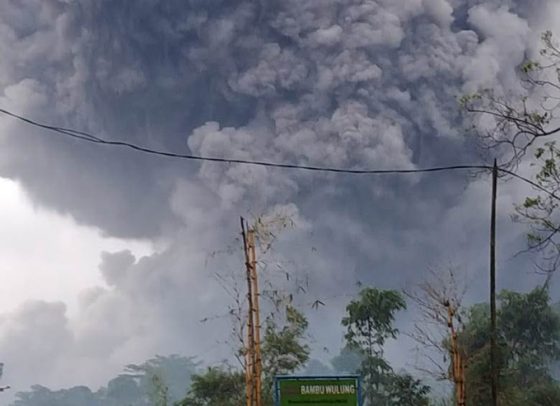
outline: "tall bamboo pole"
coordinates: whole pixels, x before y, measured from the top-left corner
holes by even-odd
[[[253,286],[251,273],[250,258],[247,233],[245,227],[245,222],[243,218],[241,218],[241,225],[244,251],[246,268],[247,290],[248,309],[247,324],[247,342],[245,346],[245,372],[246,394],[246,402],[247,406],[255,406],[255,393],[254,370],[255,364],[254,360],[255,356],[254,351],[254,337],[253,318],[254,314],[253,309]]]
[[[260,323],[259,290],[257,272],[256,246],[255,241],[255,233],[253,229],[248,231],[248,244],[249,260],[252,277],[252,300],[254,316],[253,317],[253,327],[254,331],[253,335],[254,341],[254,369],[255,402],[257,406],[261,406],[262,400],[262,359],[261,354],[260,331],[261,327]]]
[[[245,220],[241,217],[241,223],[246,270],[247,284],[248,315],[247,324],[247,343],[245,347],[245,370],[246,392],[246,400],[247,406],[262,406],[262,363],[260,339],[260,327],[259,288],[258,284],[255,233],[255,229],[247,229]]]

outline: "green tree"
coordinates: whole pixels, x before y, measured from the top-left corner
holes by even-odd
[[[353,374],[357,373],[364,358],[362,354],[354,348],[347,345],[341,349],[340,353],[331,360],[331,364],[336,372],[344,374],[345,373]]]
[[[78,405],[82,406],[99,406],[103,405],[101,399],[88,388],[84,386],[78,386],[68,389],[53,391],[45,387],[38,385],[33,385],[30,392],[21,392],[15,395],[17,398],[12,406],[74,406]]]
[[[260,279],[261,315],[265,315],[261,344],[261,352],[263,371],[262,399],[264,405],[273,405],[273,382],[276,375],[290,374],[304,366],[309,358],[309,348],[305,341],[305,336],[308,326],[307,318],[294,304],[295,292],[305,291],[297,277],[291,282],[295,284],[292,291],[286,286],[267,279],[265,269],[272,262],[272,246],[277,237],[277,233],[294,225],[289,214],[274,212],[269,215],[258,217],[252,226],[256,234],[257,245],[260,249],[259,265],[259,275],[266,277]],[[210,389],[210,383],[216,387],[222,379],[225,387],[234,390],[235,384],[241,382],[241,386],[236,389],[239,394],[245,394],[244,380],[238,381],[238,377],[245,378],[241,371],[231,370],[226,371],[219,369],[211,369],[204,375],[197,376],[189,395],[182,401],[181,405],[205,405],[228,406],[232,397],[221,398],[216,394],[213,398]],[[234,299],[228,310],[233,322],[232,334],[234,353],[240,364],[244,365],[245,346],[247,322],[244,289],[245,275],[216,275],[224,290]],[[286,271],[286,280],[290,281],[291,275]],[[282,269],[281,264],[276,264]]]
[[[191,388],[187,397],[176,404],[179,406],[237,406],[242,405],[244,401],[245,391],[244,384],[245,386],[244,376],[242,372],[216,367],[210,367],[202,374],[193,376]]]
[[[33,386],[30,391],[17,393],[14,406],[83,406],[170,406],[186,395],[192,376],[196,371],[197,365],[193,358],[173,355],[167,357],[157,356],[139,365],[128,365],[124,373],[110,380],[106,387],[102,387],[96,393],[84,386],[78,386],[68,389],[53,391],[45,387],[37,385]]]
[[[304,342],[304,336],[308,326],[307,318],[292,305],[288,304],[285,308],[285,321],[283,325],[279,325],[276,317],[271,317],[267,318],[264,338],[262,346],[263,370],[264,373],[263,392],[265,404],[273,404],[273,385],[274,377],[278,375],[284,375],[292,373],[305,365],[309,358],[309,348]]]
[[[560,318],[551,305],[547,286],[537,288],[525,294],[503,290],[498,296],[499,302],[497,321],[499,340],[498,364],[500,371],[500,398],[502,406],[547,406],[558,405],[560,390],[557,382],[552,379],[550,371],[550,363],[560,358]],[[489,381],[490,376],[489,347],[489,305],[482,304],[471,307],[465,328],[460,337],[460,342],[466,353],[468,365],[466,378],[467,384],[467,405],[482,406],[491,404]]]
[[[151,377],[152,385],[152,389],[150,392],[149,396],[152,406],[169,406],[170,400],[169,393],[169,389],[161,377],[159,373],[153,373]]]
[[[560,180],[559,165],[560,151],[554,139],[560,132],[557,118],[560,107],[558,102],[560,95],[560,48],[549,30],[542,35],[543,47],[537,60],[529,60],[521,65],[519,75],[520,84],[519,91],[515,93],[491,89],[482,89],[476,93],[464,96],[461,100],[461,104],[472,120],[472,128],[480,145],[490,156],[499,158],[500,166],[514,172],[525,159],[531,159],[531,165],[537,168],[534,181],[538,186],[540,192],[528,197],[517,206],[515,220],[528,223],[530,230],[528,234],[528,250],[541,254],[542,261],[539,266],[545,271],[555,270],[560,263],[560,223],[559,210],[560,196],[556,195],[560,188]]]
[[[99,391],[101,396],[104,398],[107,406],[113,406],[128,405],[126,406],[139,405],[142,401],[144,404],[145,395],[143,390],[140,386],[137,379],[133,377],[124,375],[121,375],[109,381],[106,388]]]
[[[526,405],[543,406],[547,406],[560,405],[560,388],[557,382],[553,381],[546,381],[542,383],[534,386],[533,386],[526,395],[527,399]]]
[[[263,404],[273,406],[273,384],[275,376],[292,373],[305,365],[309,358],[309,347],[303,342],[308,323],[304,315],[291,304],[286,304],[281,318],[276,311],[265,320],[265,330],[261,348],[263,365]],[[188,396],[179,403],[180,406],[235,406],[240,405],[245,395],[245,389],[244,374],[237,370],[225,370],[221,368],[210,368],[204,374],[194,376],[192,385]]]
[[[390,366],[383,357],[383,347],[387,339],[396,338],[398,331],[393,325],[396,312],[406,308],[406,304],[399,292],[388,290],[380,290],[373,288],[366,288],[359,292],[358,298],[350,302],[346,308],[346,315],[342,320],[342,324],[346,329],[345,338],[349,347],[361,353],[363,357],[359,371],[363,379],[365,390],[365,397],[368,401],[369,405],[382,404],[387,401],[387,389],[390,385],[392,370]]]
[[[195,372],[198,364],[192,357],[183,357],[178,355],[162,356],[159,355],[139,365],[131,364],[126,367],[126,372],[121,376],[133,378],[138,381],[139,388],[145,403],[151,406],[166,406],[184,398],[186,394],[191,381],[192,376]],[[139,401],[133,404],[144,404]]]
[[[430,387],[424,384],[420,381],[405,373],[404,375],[393,374],[388,381],[387,390],[387,403],[391,405],[400,406],[428,406],[430,402],[428,396],[430,392]]]

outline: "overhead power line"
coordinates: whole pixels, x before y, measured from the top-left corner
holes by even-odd
[[[98,144],[128,148],[143,153],[171,158],[214,162],[236,164],[240,164],[312,171],[354,174],[404,174],[438,172],[456,170],[479,169],[479,170],[492,169],[489,165],[460,165],[444,166],[416,169],[354,169],[316,166],[241,159],[213,157],[178,153],[154,149],[123,141],[107,140],[82,131],[44,124],[0,108],[0,113],[10,116],[31,125],[84,141]]]
[[[33,126],[82,141],[109,146],[125,148],[147,154],[169,158],[233,164],[238,164],[319,172],[329,173],[377,175],[429,173],[464,170],[492,170],[491,166],[483,164],[465,164],[408,169],[358,169],[342,168],[295,164],[243,159],[213,157],[190,154],[186,154],[154,149],[123,141],[108,140],[86,132],[42,123],[4,109],[0,108],[1,113]],[[560,201],[559,197],[536,183],[524,177],[506,169],[498,168],[499,172],[512,176],[525,182]]]

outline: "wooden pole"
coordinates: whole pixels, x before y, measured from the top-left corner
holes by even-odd
[[[241,218],[241,224],[245,259],[248,291],[247,296],[248,301],[247,344],[245,350],[245,364],[246,398],[247,406],[262,406],[262,362],[260,340],[260,327],[259,290],[257,272],[255,233],[254,229],[246,229],[245,219]]]
[[[255,363],[253,318],[253,297],[251,263],[249,251],[248,238],[245,226],[245,222],[243,218],[241,218],[241,224],[244,252],[245,258],[247,285],[248,292],[247,297],[249,309],[248,308],[247,331],[247,342],[245,348],[245,370],[246,392],[246,402],[247,406],[255,406],[255,390],[254,373]]]
[[[261,382],[262,374],[262,363],[260,339],[260,331],[261,327],[260,323],[259,290],[257,272],[256,246],[255,243],[255,233],[253,229],[248,231],[248,244],[249,260],[251,271],[252,288],[253,319],[253,327],[254,331],[253,335],[254,341],[254,375],[255,397],[255,403],[257,406],[261,406],[262,400],[262,386]]]
[[[491,382],[492,406],[498,406],[498,378],[497,355],[497,342],[496,319],[496,210],[498,169],[496,160],[494,160],[492,175],[492,192],[491,215],[490,244],[490,308],[491,326],[490,349]]]

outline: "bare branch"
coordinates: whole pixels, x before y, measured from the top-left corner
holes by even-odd
[[[442,371],[445,371],[445,379],[452,380],[451,368],[452,350],[450,343],[454,329],[453,324],[463,329],[462,302],[467,289],[466,284],[457,279],[458,270],[453,265],[444,270],[430,269],[426,279],[403,293],[416,305],[421,317],[407,335],[417,342],[422,349],[423,358],[432,366],[428,368],[420,364],[415,367],[422,372],[430,371],[431,376],[442,376]],[[434,358],[433,353],[439,353],[442,357],[442,361],[438,361]]]

